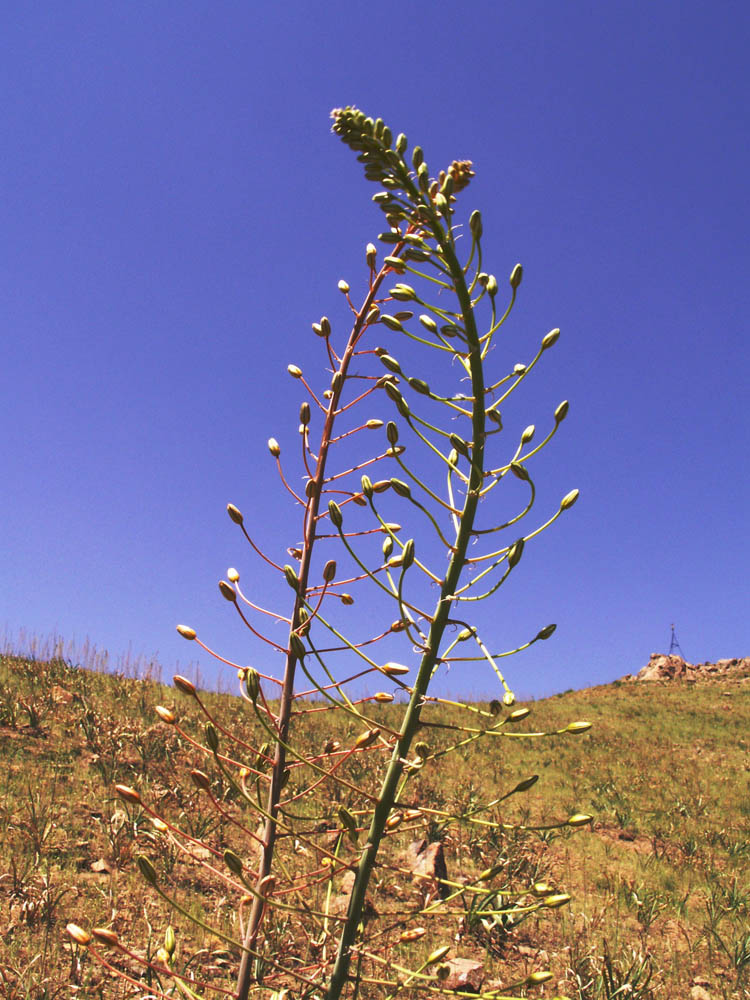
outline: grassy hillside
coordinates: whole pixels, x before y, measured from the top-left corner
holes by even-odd
[[[557,729],[578,718],[593,722],[592,731],[576,738],[504,739],[469,747],[444,770],[426,768],[419,785],[425,804],[479,800],[489,787],[501,793],[532,773],[541,778],[528,793],[511,798],[502,820],[533,825],[588,811],[596,816],[594,826],[576,831],[486,833],[483,837],[462,828],[431,828],[431,838],[442,840],[449,877],[461,868],[502,864],[509,883],[543,879],[574,896],[570,905],[543,917],[486,928],[468,912],[444,927],[454,955],[482,960],[489,974],[503,979],[549,965],[556,979],[531,996],[685,998],[698,986],[711,997],[745,997],[750,988],[750,679],[697,683],[615,684],[538,701],[518,730]],[[236,845],[232,831],[188,777],[191,767],[207,768],[204,757],[177,730],[158,721],[154,705],[175,706],[185,733],[200,735],[196,707],[171,687],[80,669],[60,659],[41,662],[6,655],[0,658],[0,859],[0,997],[9,1000],[51,1000],[58,997],[118,998],[147,996],[149,982],[137,989],[114,977],[69,942],[66,923],[113,928],[137,953],[155,954],[171,921],[176,930],[178,965],[231,990],[232,951],[212,933],[195,928],[144,884],[133,859],[138,852],[153,856],[166,885],[195,916],[215,927],[232,928],[235,910],[218,885],[161,842],[144,812],[113,794],[116,781],[138,788],[144,798],[207,843]],[[240,733],[249,725],[240,702],[227,696],[206,695],[206,702],[224,725]],[[326,716],[307,724],[310,746],[352,734],[331,732]],[[140,977],[136,962],[120,965]],[[380,706],[385,720],[396,706]]]

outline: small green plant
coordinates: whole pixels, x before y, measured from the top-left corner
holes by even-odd
[[[457,161],[432,176],[421,149],[353,107],[333,111],[333,130],[360,160],[387,223],[376,244],[367,244],[361,294],[343,279],[338,283],[349,333],[324,316],[312,324],[329,371],[321,387],[294,363],[287,370],[301,394],[294,473],[276,437],[267,443],[283,487],[300,516],[283,545],[256,537],[239,508],[230,503],[227,513],[252,548],[258,566],[289,587],[289,609],[274,610],[261,597],[245,593],[238,570],[229,569],[218,590],[254,637],[253,666],[234,665],[251,722],[244,728],[222,723],[194,684],[179,675],[174,684],[204,717],[204,731],[193,736],[174,710],[160,706],[156,713],[206,759],[190,779],[219,822],[212,826],[185,810],[185,823],[176,825],[134,787],[117,786],[123,801],[144,810],[165,847],[138,856],[142,876],[171,907],[224,942],[238,963],[234,996],[322,998],[432,996],[453,991],[450,960],[457,920],[483,929],[491,952],[520,921],[564,906],[570,898],[521,866],[507,879],[507,858],[496,855],[482,868],[476,839],[492,836],[498,845],[521,830],[541,833],[587,825],[592,818],[582,812],[549,821],[513,820],[513,804],[537,782],[538,774],[506,777],[489,800],[470,793],[445,803],[436,790],[441,775],[479,742],[529,740],[552,735],[522,728],[530,709],[518,707],[501,670],[501,658],[552,637],[556,625],[544,625],[510,650],[497,650],[495,636],[483,636],[470,613],[479,601],[493,599],[536,539],[577,501],[573,489],[531,529],[521,526],[536,502],[532,465],[569,413],[567,400],[559,404],[542,434],[531,424],[514,432],[509,402],[560,337],[553,328],[523,362],[496,362],[493,346],[515,303],[524,272],[516,264],[504,289],[484,262],[482,216],[473,210],[464,224],[456,216],[458,198],[475,175],[470,161]],[[217,984],[176,971],[167,948],[140,957],[106,927],[89,932],[71,924],[72,939],[115,969],[101,948],[115,949],[123,963],[139,960],[153,995],[206,996]],[[228,919],[201,917],[168,891],[158,859],[169,844],[235,901]],[[430,694],[435,675],[476,662],[485,662],[497,680],[499,697],[484,707]],[[545,983],[553,974],[540,968],[520,980],[502,984],[503,997]],[[553,731],[569,738],[587,732],[590,723],[578,720]],[[451,872],[437,864],[443,845],[454,846]],[[178,626],[184,638],[212,652],[191,626]],[[405,851],[414,840],[423,846],[416,867]],[[349,610],[355,603],[367,612],[358,618]],[[96,728],[84,713],[83,731]],[[480,996],[499,996],[497,985]]]

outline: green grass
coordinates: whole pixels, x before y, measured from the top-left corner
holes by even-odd
[[[501,820],[529,825],[564,819],[575,811],[595,814],[593,828],[538,834],[433,823],[430,834],[443,840],[450,875],[503,863],[500,887],[542,878],[574,896],[569,907],[513,925],[486,927],[469,912],[443,929],[455,955],[482,959],[490,974],[506,981],[543,966],[554,971],[553,990],[530,995],[587,998],[687,996],[696,980],[714,997],[744,997],[750,985],[750,680],[737,679],[697,683],[614,684],[562,695],[531,704],[532,714],[518,729],[556,729],[583,718],[595,724],[587,735],[536,740],[493,739],[454,753],[445,769],[432,762],[415,779],[414,790],[422,806],[469,804],[500,794],[531,773],[541,778],[529,792],[512,798]],[[50,1000],[57,997],[125,998],[144,994],[111,975],[69,942],[66,923],[113,928],[134,951],[156,953],[170,921],[177,931],[177,962],[216,984],[232,988],[233,948],[174,913],[141,879],[133,858],[140,852],[155,858],[164,885],[200,920],[235,934],[236,911],[220,885],[159,841],[147,816],[112,793],[115,781],[135,787],[164,814],[214,845],[234,844],[232,830],[188,779],[190,767],[208,768],[203,756],[154,714],[155,704],[176,705],[186,732],[201,735],[195,707],[169,686],[75,667],[61,658],[39,661],[6,655],[0,658],[0,830],[0,996],[6,1000]],[[253,736],[240,700],[208,693],[209,708],[228,729]],[[331,737],[350,739],[352,732],[332,732],[328,715],[309,715],[305,740],[318,747]],[[420,960],[416,944],[401,947],[399,958]],[[396,717],[397,705],[378,707],[384,722]],[[232,790],[218,782],[218,792],[231,810]],[[450,722],[455,710],[444,708],[432,720]],[[356,761],[364,781],[371,756]],[[423,738],[437,745],[439,731],[431,730]]]

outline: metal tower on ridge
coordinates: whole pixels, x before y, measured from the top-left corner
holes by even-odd
[[[679,652],[679,654],[685,661],[685,656],[677,639],[675,631],[675,625],[671,623],[671,637],[669,651],[669,655],[673,655],[675,652]]]

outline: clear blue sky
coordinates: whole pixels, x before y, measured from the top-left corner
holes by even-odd
[[[535,695],[607,681],[643,666],[652,650],[666,651],[672,621],[688,660],[750,655],[748,505],[749,123],[750,6],[743,2],[594,2],[362,3],[97,2],[7,6],[0,35],[1,155],[0,628],[91,641],[115,654],[131,648],[169,666],[193,652],[173,629],[185,621],[230,656],[249,663],[252,651],[215,583],[234,564],[250,577],[253,561],[223,509],[233,501],[283,549],[299,532],[269,470],[266,439],[295,440],[299,394],[285,372],[290,361],[313,372],[320,356],[309,322],[341,308],[337,279],[361,280],[362,247],[383,227],[358,163],[329,131],[329,109],[352,102],[424,146],[431,167],[470,157],[479,172],[462,203],[483,209],[487,266],[502,278],[521,260],[526,274],[512,324],[533,345],[554,325],[564,334],[521,405],[522,422],[543,425],[560,399],[571,399],[571,416],[539,465],[548,505],[576,486],[581,502],[524,560],[490,615],[493,647],[513,646],[554,620],[557,636],[506,665],[515,689]],[[493,690],[491,673],[453,670],[445,687],[475,695]]]

